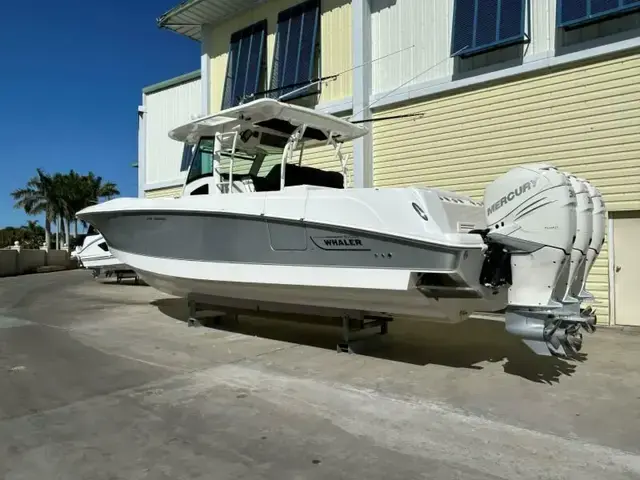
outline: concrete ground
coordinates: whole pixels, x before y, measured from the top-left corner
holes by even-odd
[[[372,479],[605,479],[640,478],[640,335],[603,328],[586,338],[583,358],[573,362],[535,356],[497,322],[477,321],[453,327],[427,324],[393,322],[384,345],[367,356],[335,353],[339,329],[284,322],[241,318],[239,325],[223,329],[187,328],[185,303],[144,286],[94,281],[84,270],[0,279],[0,479],[279,479],[367,478]]]

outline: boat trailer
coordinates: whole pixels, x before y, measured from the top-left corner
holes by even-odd
[[[114,275],[118,284],[122,283],[122,279],[133,278],[134,280],[134,284],[137,285],[139,284],[139,277],[134,270],[104,270],[104,278],[112,278]],[[93,268],[92,271],[93,278],[98,278],[101,274],[101,268]]]
[[[342,311],[320,307],[300,306],[277,304],[271,304],[267,302],[244,302],[227,299],[209,299],[192,295],[187,297],[187,301],[189,310],[187,323],[189,327],[239,325],[239,317],[243,316],[316,325],[340,327],[340,340],[336,345],[337,352],[355,354],[362,353],[366,350],[379,346],[383,337],[388,333],[388,324],[394,319],[390,316],[375,315],[360,311]]]

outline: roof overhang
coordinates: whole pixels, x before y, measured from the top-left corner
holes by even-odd
[[[168,29],[197,41],[201,41],[201,25],[209,24],[214,26],[234,16],[250,9],[269,0],[186,0],[164,14],[157,19],[157,23],[160,28]]]

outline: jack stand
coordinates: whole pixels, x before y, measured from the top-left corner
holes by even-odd
[[[139,276],[133,271],[129,271],[120,270],[116,271],[109,271],[105,272],[105,277],[108,278],[112,277],[115,273],[116,283],[121,284],[123,279],[129,278],[133,278],[136,285],[138,285],[139,281]]]
[[[199,327],[203,325],[197,317],[197,305],[195,301],[188,301],[189,312],[189,316],[187,321],[187,325],[190,327]]]
[[[198,314],[206,311],[213,313],[206,318],[211,318],[214,325],[219,326],[222,324],[223,320],[227,319],[232,321],[232,323],[239,323],[238,314],[223,312],[209,308],[205,304],[199,303],[193,300],[188,300],[189,314],[187,325],[190,327],[197,327],[206,326],[207,322],[198,318]]]
[[[365,347],[371,346],[374,342],[377,346],[384,335],[388,334],[388,323],[393,320],[391,317],[368,315],[362,315],[361,318],[354,318],[347,315],[342,315],[342,332],[343,342],[337,345],[337,352],[354,354],[361,353]],[[363,337],[355,339],[352,336],[353,333],[359,333],[376,327],[380,327],[379,332]]]

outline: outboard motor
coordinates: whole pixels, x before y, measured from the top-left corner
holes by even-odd
[[[606,221],[606,207],[601,194],[595,187],[586,180],[582,180],[586,187],[592,203],[592,232],[585,260],[574,281],[571,288],[571,295],[583,301],[593,301],[595,297],[586,290],[586,284],[588,276],[595,261],[600,253],[605,241]]]
[[[593,204],[586,185],[574,175],[568,174],[569,179],[576,195],[577,207],[577,223],[576,236],[572,248],[570,256],[569,268],[566,270],[567,274],[557,286],[555,298],[559,301],[568,305],[576,304],[579,310],[580,299],[571,294],[571,288],[584,264],[588,248],[591,241],[593,226]]]
[[[592,238],[593,226],[593,203],[586,185],[582,180],[571,174],[567,175],[576,194],[577,206],[577,226],[575,239],[572,248],[568,265],[555,288],[554,299],[563,304],[565,309],[575,315],[582,315],[584,329],[591,333],[595,330],[595,325],[597,321],[595,313],[592,309],[581,309],[581,299],[572,294],[572,288],[578,277],[582,278],[587,252]]]
[[[486,187],[484,196],[485,214],[488,228],[483,234],[487,246],[486,259],[481,279],[486,285],[494,288],[509,282],[508,303],[505,311],[506,331],[520,337],[536,354],[565,356],[580,350],[582,343],[581,326],[591,332],[591,321],[580,314],[580,302],[567,294],[576,277],[585,251],[585,246],[591,238],[587,218],[590,214],[586,191],[581,183],[548,164],[517,166]],[[491,265],[504,265],[511,270],[510,274],[489,272]],[[581,196],[578,201],[575,186]],[[501,282],[494,279],[511,279]]]

